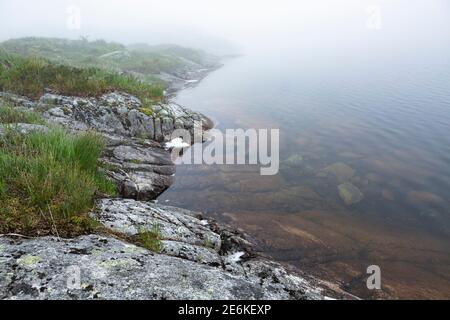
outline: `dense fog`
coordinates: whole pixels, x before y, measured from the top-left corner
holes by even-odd
[[[347,44],[354,46],[365,42],[376,43],[380,38],[393,44],[403,43],[409,39],[404,39],[405,29],[415,38],[428,35],[431,29],[437,31],[434,40],[441,40],[438,33],[445,24],[444,16],[449,11],[450,5],[446,0],[435,0],[432,5],[423,0],[408,1],[402,0],[381,1],[377,0],[277,0],[233,0],[221,1],[199,0],[65,0],[61,1],[47,0],[36,1],[28,0],[1,0],[0,5],[0,40],[26,36],[39,36],[98,39],[113,40],[128,44],[137,42],[160,43],[172,43],[203,48],[215,53],[231,53],[280,48],[305,46],[320,43],[328,48],[338,47],[343,48]]]

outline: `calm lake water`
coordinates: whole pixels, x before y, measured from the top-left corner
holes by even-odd
[[[330,35],[311,41],[296,40],[295,46],[280,46],[263,51],[251,50],[244,56],[226,61],[224,67],[211,74],[197,86],[180,92],[175,101],[211,116],[220,130],[230,128],[280,128],[280,173],[275,176],[259,176],[259,166],[224,166],[178,165],[175,184],[159,198],[161,202],[205,212],[211,216],[241,228],[251,235],[261,251],[319,277],[340,284],[342,288],[364,297],[437,298],[450,298],[450,6],[436,0],[437,7],[425,14],[438,13],[439,27],[423,28],[412,19],[399,26],[387,19],[382,30],[366,30],[341,42]],[[338,185],[349,181],[365,195],[363,201],[347,206],[339,196]],[[369,291],[365,286],[366,268],[374,263],[382,269],[382,292]]]

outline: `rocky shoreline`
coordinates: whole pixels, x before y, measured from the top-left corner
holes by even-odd
[[[70,239],[62,239],[55,237],[29,238],[18,235],[0,235],[0,299],[326,299],[325,294],[337,297],[349,297],[330,286],[258,255],[243,233],[204,217],[199,213],[173,207],[164,206],[151,202],[173,183],[176,168],[164,146],[173,130],[180,128],[192,130],[194,121],[200,121],[204,129],[211,129],[212,123],[207,117],[169,101],[153,106],[151,114],[146,111],[138,99],[126,93],[114,92],[95,98],[70,97],[47,93],[36,102],[12,94],[0,93],[0,97],[16,107],[40,112],[49,124],[57,124],[72,132],[93,130],[105,137],[106,149],[101,160],[102,168],[118,187],[120,199],[98,199],[97,208],[91,213],[109,232]],[[157,253],[135,245],[133,241],[141,230],[150,230],[154,225],[158,227],[162,242]],[[46,126],[16,124],[21,131],[45,130]],[[80,280],[78,284],[68,285],[74,271]]]
[[[280,265],[258,256],[252,252],[250,244],[236,231],[202,218],[199,214],[181,209],[132,200],[116,199],[104,199],[99,202],[99,212],[95,213],[104,225],[118,232],[133,236],[141,227],[148,227],[157,223],[161,226],[162,248],[158,254],[112,236],[92,235],[66,240],[50,237],[31,239],[22,239],[7,237],[0,238],[0,258],[2,265],[0,272],[0,299],[7,299],[280,299],[323,299],[319,290],[300,276],[289,273]],[[75,274],[80,274],[80,281],[68,285]]]

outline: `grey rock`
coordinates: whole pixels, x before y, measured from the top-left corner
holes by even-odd
[[[107,227],[113,230],[132,236],[136,235],[143,230],[150,230],[157,225],[160,231],[162,239],[178,242],[195,246],[213,249],[218,253],[221,248],[221,240],[220,235],[211,230],[206,220],[201,220],[191,214],[186,214],[185,211],[179,211],[178,208],[162,206],[155,204],[131,200],[115,199],[103,199],[98,204],[98,210],[97,217],[100,222]]]
[[[32,124],[22,123],[15,123],[13,124],[0,124],[0,135],[3,135],[6,131],[7,130],[12,130],[22,134],[27,134],[27,133],[39,131],[40,132],[47,132],[49,128],[43,125]]]
[[[174,120],[184,128],[188,130],[192,130],[194,122],[196,121],[202,124],[204,129],[208,129],[212,127],[212,122],[203,115],[171,103],[163,106],[158,106],[163,119],[154,119],[140,111],[142,104],[139,99],[126,93],[113,92],[104,95],[99,98],[86,98],[62,96],[48,93],[42,96],[39,101],[39,108],[45,110],[44,117],[50,121],[58,123],[72,130],[80,130],[93,129],[102,133],[149,139],[153,139],[160,142],[170,140],[170,134],[175,129]]]
[[[62,118],[66,116],[66,115],[63,109],[59,107],[54,107],[56,108],[52,108],[47,111],[49,115],[56,117],[58,117]]]
[[[166,137],[163,139],[167,141],[170,140],[170,135],[175,129],[174,124],[174,120],[171,118],[167,117],[162,119],[161,130],[162,128],[162,134]]]
[[[149,142],[145,144],[128,139],[113,138],[109,137],[102,161],[105,165],[107,173],[111,179],[115,182],[122,197],[140,200],[150,200],[154,199],[169,187],[174,182],[175,166],[171,159],[170,153],[160,147],[160,145]]]
[[[154,139],[155,135],[154,134],[154,127],[153,118],[146,115],[142,113],[137,110],[133,109],[128,112],[128,118],[130,126],[129,125],[131,135],[137,137],[150,139]]]
[[[160,118],[156,118],[154,119],[155,135],[155,140],[158,141],[162,141],[164,138],[162,131],[162,125],[161,120]]]
[[[0,92],[0,99],[14,106],[20,106],[29,109],[31,109],[35,107],[35,103],[29,99],[29,98],[14,94],[5,92]]]
[[[0,238],[0,299],[53,299],[81,299],[85,300],[100,299],[137,299],[144,300],[167,299],[322,299],[321,293],[302,278],[288,273],[280,266],[270,265],[261,261],[245,264],[246,274],[234,274],[219,268],[163,254],[157,254],[114,238],[91,235],[68,240],[61,240],[51,237],[17,241],[9,238]]]

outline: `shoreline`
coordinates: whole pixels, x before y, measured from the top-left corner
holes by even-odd
[[[293,273],[300,274],[304,277],[309,279],[316,283],[323,290],[331,295],[345,299],[360,299],[360,298],[352,294],[341,289],[339,285],[333,283],[326,280],[322,280],[318,275],[307,274],[297,266],[296,266],[291,263],[282,261],[274,258],[258,249],[258,245],[253,237],[237,226],[232,226],[224,221],[219,221],[215,218],[211,216],[208,217],[208,214],[204,214],[208,220],[213,221],[217,224],[239,233],[244,239],[252,239],[251,246],[250,245],[252,253],[271,261],[275,261]],[[200,69],[201,73],[194,73],[200,76],[188,80],[184,79],[185,85],[180,88],[172,88],[168,96],[169,101],[175,98],[177,94],[183,90],[190,88],[194,88],[201,83],[201,81],[213,72],[217,71],[225,65],[222,58],[219,65],[213,68],[207,69]],[[226,57],[226,59],[232,59],[242,57],[241,55]],[[212,129],[216,124],[211,120]],[[159,203],[158,200],[154,200],[155,203]],[[204,116],[210,119],[207,115]]]
[[[298,299],[355,298],[289,266],[285,266],[256,252],[254,245],[247,241],[247,235],[236,229],[208,218],[204,218],[202,213],[151,203],[172,184],[176,169],[162,143],[176,126],[192,129],[192,121],[208,119],[203,115],[170,102],[162,106],[159,115],[147,116],[140,112],[140,101],[131,95],[115,92],[97,98],[84,98],[45,94],[36,102],[10,94],[3,94],[17,106],[35,110],[38,106],[47,122],[60,125],[70,132],[96,131],[106,139],[106,149],[100,161],[107,165],[106,173],[118,187],[120,197],[97,199],[97,209],[90,213],[107,232],[68,239],[50,236],[38,238],[30,238],[4,234],[0,238],[0,258],[6,262],[0,272],[3,282],[0,288],[0,299],[190,299],[195,297],[203,299]],[[136,242],[144,230],[151,230],[157,225],[157,246],[144,247]],[[67,269],[74,265],[83,276],[80,288],[66,288]],[[147,138],[140,137],[139,133],[150,128]],[[165,114],[177,114],[173,120]]]

